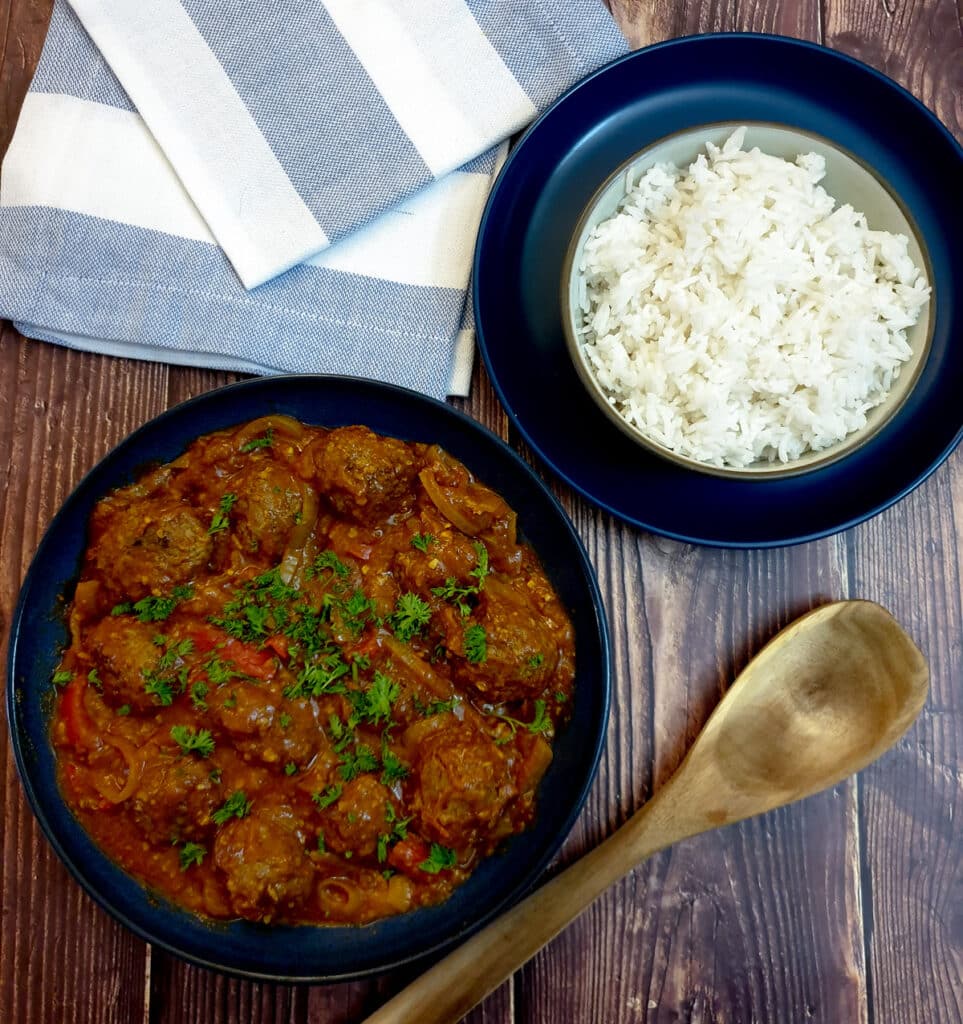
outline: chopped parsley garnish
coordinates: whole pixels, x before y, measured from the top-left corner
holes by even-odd
[[[435,874],[454,867],[457,862],[457,857],[454,851],[437,843],[432,843],[429,857],[417,866],[426,873]]]
[[[212,820],[218,825],[223,825],[233,817],[244,818],[250,811],[253,803],[246,796],[243,790],[236,790],[221,807],[212,814]]]
[[[162,636],[154,637],[155,644],[164,647],[164,652],[159,659],[157,667],[159,671],[166,671],[174,667],[178,663],[193,653],[194,645],[192,640],[188,638],[173,643]]]
[[[469,572],[469,575],[477,578],[479,591],[483,586],[485,578],[490,574],[489,557],[486,546],[481,541],[474,541],[473,546],[476,553],[477,560],[476,567]]]
[[[205,683],[199,681],[192,684],[190,691],[190,698],[194,707],[201,711],[206,711],[208,707],[205,698],[210,690]]]
[[[389,832],[379,834],[377,842],[377,858],[380,864],[387,860],[389,845],[407,838],[407,827],[412,818],[398,819],[394,806],[389,801],[385,806],[385,823],[392,826]]]
[[[309,696],[318,697],[325,694],[345,692],[345,685],[338,681],[349,673],[349,667],[342,659],[339,653],[333,653],[321,657],[318,662],[303,669],[299,674],[296,683],[284,688],[283,696],[289,699],[296,699]]]
[[[92,668],[87,675],[87,682],[100,692],[103,690],[103,683],[96,668]]]
[[[236,494],[228,492],[221,497],[218,507],[212,519],[208,529],[208,534],[214,534],[227,529],[230,524],[230,513],[238,498]]]
[[[284,771],[286,776],[292,776],[298,772],[298,768],[295,762],[287,762],[284,767]]]
[[[124,704],[116,709],[116,714],[119,716],[128,716],[131,711],[131,706],[128,704]]]
[[[173,725],[170,730],[170,735],[180,748],[183,755],[196,753],[203,757],[209,757],[214,753],[215,743],[210,731],[205,729],[197,730],[185,725]]]
[[[468,661],[473,664],[481,664],[487,660],[487,633],[482,625],[474,624],[467,627],[464,631],[464,639],[465,655]]]
[[[398,684],[386,675],[376,670],[371,684],[365,692],[364,717],[374,724],[390,720],[393,702],[400,696],[400,688]]]
[[[180,601],[190,599],[193,595],[193,589],[191,585],[174,587],[170,596],[148,596],[133,603],[125,602],[114,606],[111,610],[111,616],[117,616],[127,614],[134,614],[139,621],[146,623],[162,621],[169,617]]]
[[[540,699],[534,701],[535,716],[532,722],[527,725],[527,729],[534,734],[545,734],[550,732],[552,728],[552,723],[550,718],[546,712],[546,704],[544,700]]]
[[[432,588],[432,594],[442,598],[455,606],[463,617],[467,617],[471,613],[472,604],[468,602],[470,598],[477,597],[478,587],[471,585],[463,586],[453,577],[447,577],[444,586]]]
[[[153,672],[145,672],[144,677],[144,691],[154,698],[155,703],[164,706],[170,706],[173,702],[173,688],[170,680]]]
[[[425,533],[423,534],[416,534],[411,537],[411,546],[424,553],[427,553],[428,546],[437,540],[431,533]]]
[[[279,715],[279,724],[282,729],[286,729],[292,724],[292,719],[290,715],[284,712]]]
[[[51,681],[57,686],[64,686],[68,684],[73,677],[73,672],[62,670],[54,673]]]
[[[412,637],[421,632],[431,619],[431,612],[427,603],[414,593],[404,593],[399,596],[392,614],[388,616],[387,620],[398,639],[404,642],[410,641]]]
[[[364,593],[361,589],[355,589],[347,599],[337,598],[330,594],[325,595],[325,605],[328,609],[336,611],[344,628],[355,638],[359,637],[368,621],[377,621],[374,604]]]
[[[354,751],[344,751],[341,755],[339,772],[344,781],[348,782],[364,772],[372,772],[378,769],[378,760],[370,749],[365,744],[358,744]]]
[[[343,578],[349,575],[349,569],[340,559],[334,551],[328,549],[317,556],[312,564],[306,571],[306,575],[310,578],[316,578],[322,576],[327,570],[334,576]]]
[[[416,697],[413,700],[414,707],[423,717],[430,717],[435,715],[454,712],[455,707],[460,703],[460,699],[456,694],[446,701],[438,700],[439,699],[432,700],[426,704]]]
[[[206,855],[206,849],[202,845],[192,842],[186,842],[181,848],[179,852],[180,871],[185,871],[195,865],[199,866],[203,861]]]
[[[323,831],[319,831],[317,838],[317,848],[318,852],[323,853],[327,853],[325,836]]]
[[[527,662],[527,668],[534,671],[541,667],[544,662],[544,655],[540,652],[530,656]]]
[[[386,745],[383,737],[382,746],[382,773],[380,779],[382,784],[389,787],[409,775],[409,769]]]
[[[330,806],[339,799],[343,791],[343,786],[340,784],[332,784],[326,788],[323,792],[316,792],[312,793],[311,798],[317,807],[322,810]]]
[[[213,655],[202,665],[210,682],[216,686],[222,686],[233,679],[248,678],[238,670],[233,661]]]
[[[271,447],[273,444],[273,438],[274,432],[273,428],[268,428],[265,434],[262,436],[251,440],[242,445],[240,451],[243,453],[251,452],[264,447]]]

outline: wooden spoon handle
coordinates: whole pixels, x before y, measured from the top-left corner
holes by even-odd
[[[608,839],[471,938],[415,980],[370,1017],[364,1024],[450,1024],[461,1019],[467,1012],[536,953],[593,902],[603,892],[652,853],[692,833],[668,835],[659,819],[657,798],[644,807]]]

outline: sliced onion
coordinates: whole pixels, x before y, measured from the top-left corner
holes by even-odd
[[[94,785],[100,795],[113,804],[122,803],[131,797],[136,789],[142,777],[144,768],[144,759],[141,751],[124,738],[107,733],[102,737],[104,742],[118,750],[127,762],[128,772],[126,783],[120,790],[114,790],[95,776]]]
[[[295,525],[290,535],[279,566],[279,576],[285,584],[290,585],[302,568],[305,558],[305,547],[312,535],[317,521],[318,511],[318,499],[315,490],[308,486],[302,486],[301,521]]]
[[[238,448],[252,439],[264,435],[270,430],[277,434],[296,440],[304,438],[304,427],[298,420],[292,417],[280,414],[273,414],[256,419],[248,423],[234,434],[234,442]]]
[[[487,524],[477,522],[465,514],[437,482],[432,471],[425,469],[419,474],[419,478],[431,500],[444,517],[465,534],[473,536],[480,532]]]

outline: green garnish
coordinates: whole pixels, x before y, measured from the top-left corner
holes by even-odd
[[[125,704],[116,709],[116,714],[119,716],[128,716],[131,710],[131,706],[129,704]]]
[[[57,686],[64,686],[70,682],[73,677],[73,672],[62,670],[54,673],[51,681]]]
[[[203,712],[207,710],[208,706],[204,698],[208,695],[209,689],[205,683],[199,681],[192,684],[190,691],[190,698],[194,707]]]
[[[338,577],[345,578],[349,573],[349,569],[340,559],[334,551],[328,549],[317,556],[312,564],[306,571],[306,575],[310,578],[320,577],[326,570]]]
[[[344,787],[340,784],[332,784],[326,788],[325,792],[316,792],[312,793],[311,798],[317,807],[322,810],[332,805],[341,795]]]
[[[289,762],[285,764],[284,771],[286,776],[292,776],[298,772],[298,768],[295,762]]]
[[[208,530],[208,534],[212,535],[228,528],[230,524],[229,514],[238,499],[237,495],[229,492],[224,494],[221,498],[217,509],[213,516]]]
[[[144,677],[144,686],[145,692],[153,697],[155,702],[162,706],[170,706],[173,702],[173,689],[171,681],[152,672],[145,672]]]
[[[346,751],[342,753],[339,773],[345,782],[349,782],[362,773],[375,771],[378,767],[378,760],[367,746],[359,743],[354,751]]]
[[[87,682],[100,692],[103,690],[103,683],[96,668],[92,668],[87,675]]]
[[[483,588],[485,578],[490,574],[489,557],[486,546],[481,541],[474,541],[473,546],[476,553],[477,561],[476,567],[469,572],[470,575],[478,579],[478,590]]]
[[[463,586],[453,577],[447,577],[444,586],[432,588],[432,593],[455,605],[464,618],[471,614],[472,606],[467,599],[478,596],[478,587],[471,585]]]
[[[292,724],[292,719],[290,715],[284,712],[279,715],[279,724],[282,729],[286,729]]]
[[[539,652],[529,658],[527,662],[527,667],[534,671],[541,667],[544,662],[544,655],[540,652]]]
[[[222,825],[234,817],[243,818],[250,812],[253,803],[246,796],[243,790],[238,790],[233,793],[221,807],[212,814],[212,820],[218,825]]]
[[[430,622],[431,612],[427,603],[414,593],[403,593],[397,599],[393,613],[388,616],[387,620],[398,639],[404,642],[408,642]]]
[[[186,842],[179,851],[179,856],[180,868],[182,872],[195,865],[199,866],[203,861],[206,855],[206,850],[202,845],[192,842]]]
[[[413,700],[414,707],[423,717],[429,717],[440,714],[453,712],[455,708],[460,702],[460,698],[455,695],[446,701],[435,699],[426,704],[416,697]]]
[[[476,623],[464,629],[464,640],[465,654],[468,661],[473,664],[481,664],[487,660],[487,635],[484,628]]]
[[[181,585],[173,588],[171,595],[167,597],[155,596],[148,596],[133,603],[125,602],[114,606],[111,610],[111,615],[134,614],[139,621],[146,623],[166,620],[180,601],[190,599],[193,595],[193,587],[189,585]]]
[[[265,447],[271,447],[273,443],[273,436],[274,432],[273,428],[268,428],[266,432],[263,436],[250,440],[241,446],[240,451],[246,453]]]
[[[382,766],[383,770],[380,779],[383,785],[390,787],[393,783],[406,777],[409,773],[408,767],[386,746],[383,737],[382,748]]]
[[[327,852],[326,848],[326,844],[324,832],[322,831],[318,833],[317,840],[317,848],[318,852],[323,853]]]
[[[426,554],[429,545],[436,542],[436,538],[429,532],[424,534],[416,534],[411,537],[411,545],[422,552]]]
[[[203,757],[209,757],[214,753],[215,743],[210,731],[205,729],[197,730],[185,725],[173,725],[170,730],[170,735],[180,748],[183,755],[191,753],[196,753]]]
[[[546,734],[550,732],[552,728],[552,723],[550,718],[546,712],[546,704],[544,700],[540,699],[534,701],[535,716],[532,722],[527,725],[527,730],[534,734]]]
[[[454,851],[437,843],[432,843],[429,858],[419,864],[419,869],[427,873],[435,874],[453,867],[457,864],[457,857]]]

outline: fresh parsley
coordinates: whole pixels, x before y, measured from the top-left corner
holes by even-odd
[[[462,585],[453,577],[447,577],[444,586],[432,588],[432,594],[442,598],[455,606],[463,617],[470,615],[472,608],[472,599],[478,596],[478,587],[471,585]]]
[[[426,554],[429,545],[436,542],[436,538],[430,533],[412,535],[411,542],[412,547]]]
[[[180,601],[190,599],[193,595],[193,589],[191,585],[174,587],[169,596],[156,596],[150,595],[135,602],[124,602],[114,606],[111,610],[111,616],[117,616],[127,614],[134,614],[140,622],[148,623],[165,620],[170,616]]]
[[[417,865],[421,870],[430,874],[437,874],[442,871],[454,867],[457,862],[457,857],[454,851],[437,843],[432,843],[429,858]]]
[[[200,866],[206,855],[206,849],[202,845],[192,842],[187,842],[180,848],[179,855],[180,868],[182,872],[187,870],[192,866]]]
[[[382,746],[382,773],[380,779],[383,785],[389,787],[409,775],[409,769],[386,745],[383,737]]]
[[[183,755],[196,753],[203,757],[209,757],[213,754],[215,747],[215,742],[209,730],[204,729],[198,730],[185,725],[173,725],[170,730],[170,735],[180,748]]]
[[[208,534],[212,535],[227,529],[230,524],[230,513],[238,499],[236,494],[228,492],[221,497],[218,507],[212,518],[211,522],[208,529]]]
[[[378,769],[378,760],[370,749],[365,744],[358,744],[354,751],[344,751],[341,755],[339,772],[344,781],[348,782],[365,772],[372,772]]]
[[[483,626],[473,623],[464,630],[464,641],[465,655],[468,661],[473,664],[480,664],[485,662],[487,658],[487,635]]]
[[[318,555],[312,564],[306,571],[306,575],[310,578],[317,578],[322,576],[327,572],[333,576],[343,579],[349,575],[349,568],[341,560],[334,551],[328,549]]]
[[[124,717],[129,715],[131,711],[131,706],[128,704],[124,704],[116,709],[116,715]]]
[[[270,447],[273,445],[273,438],[274,432],[273,428],[268,428],[265,434],[262,436],[251,440],[242,445],[240,451],[243,453],[251,452],[261,448]]]
[[[204,683],[199,681],[192,684],[190,690],[190,698],[192,703],[195,708],[202,712],[207,710],[208,706],[205,699],[209,691],[208,686]]]
[[[252,801],[248,799],[243,790],[237,790],[229,797],[221,807],[212,814],[212,820],[218,825],[223,825],[233,817],[243,818],[251,811]]]
[[[417,634],[421,632],[429,622],[431,617],[431,611],[429,605],[417,595],[413,593],[403,593],[397,599],[394,610],[387,620],[397,638],[403,642],[408,642]]]
[[[483,588],[485,578],[492,572],[489,566],[489,556],[486,546],[481,541],[474,541],[473,545],[476,555],[477,560],[475,568],[470,570],[469,574],[478,580],[478,590]]]
[[[292,762],[287,762],[284,767],[284,771],[286,776],[292,776],[298,772],[298,767],[296,763]]]
[[[68,684],[73,677],[73,672],[62,670],[54,673],[51,681],[57,686],[64,686]]]
[[[313,792],[311,798],[320,811],[330,806],[339,799],[343,791],[343,784],[332,784],[326,788],[323,792]]]

